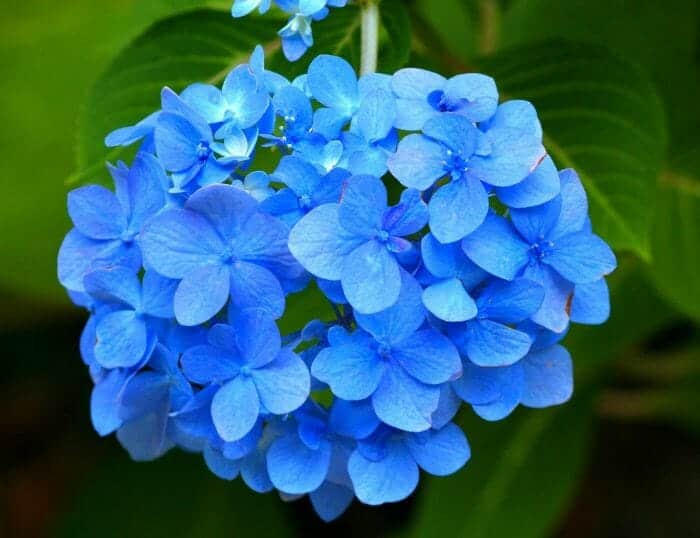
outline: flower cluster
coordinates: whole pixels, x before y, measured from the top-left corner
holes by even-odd
[[[228,480],[240,476],[255,492],[278,490],[285,501],[308,494],[318,514],[327,521],[340,515],[355,498],[372,505],[403,500],[418,486],[419,470],[445,476],[461,468],[471,456],[466,436],[452,421],[463,401],[485,420],[502,420],[519,405],[538,408],[566,402],[572,392],[572,362],[561,341],[571,322],[601,324],[609,314],[608,290],[604,279],[617,265],[612,251],[591,229],[585,192],[574,170],[558,171],[543,147],[540,123],[530,102],[499,100],[494,80],[476,73],[446,78],[418,68],[358,77],[347,61],[327,55],[313,60],[307,74],[291,82],[265,69],[260,48],[248,63],[232,70],[221,87],[194,83],[179,94],[164,88],[160,109],[137,124],[109,134],[108,146],[140,144],[132,165],[110,166],[115,190],[89,185],[70,192],[67,206],[74,225],[60,248],[58,274],[74,301],[91,312],[81,340],[81,353],[94,381],[91,405],[93,425],[102,436],[113,432],[135,460],[154,459],[172,447],[201,452],[213,473]],[[311,320],[297,332],[280,336],[277,322],[284,315],[288,296],[305,290],[326,295],[336,319]],[[277,155],[274,171],[257,169]],[[236,2],[241,10],[258,6],[262,2]]]
[[[328,16],[330,7],[338,8],[343,7],[347,4],[348,0],[274,0],[275,4],[282,10],[290,15],[288,22],[279,32],[282,42],[282,47],[286,58],[290,61],[295,61],[302,57],[308,49],[313,45],[312,22],[322,20]],[[261,15],[265,13],[271,8],[272,0],[234,0],[231,11],[233,17],[238,18],[248,15],[257,9]]]

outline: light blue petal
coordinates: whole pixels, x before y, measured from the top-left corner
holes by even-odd
[[[319,186],[322,180],[316,168],[312,165],[295,156],[284,156],[279,163],[277,168],[271,177],[274,181],[282,183],[288,186],[299,196],[304,195],[311,196]]]
[[[219,263],[221,255],[226,248],[221,238],[205,218],[191,211],[179,209],[168,209],[150,219],[145,226],[140,236],[139,243],[149,267],[166,277],[180,279],[203,265]]]
[[[128,230],[132,235],[140,232],[145,221],[165,206],[165,198],[164,187],[170,184],[162,166],[156,157],[150,154],[141,152],[135,157],[127,179],[130,213]]]
[[[462,247],[467,256],[481,268],[497,277],[512,281],[529,261],[529,245],[524,243],[507,220],[494,214],[489,214],[483,224],[462,241]]]
[[[387,161],[388,168],[394,177],[406,187],[426,190],[436,181],[446,175],[445,150],[441,145],[419,134],[412,134],[405,137],[400,141],[396,153],[390,156]]]
[[[225,241],[233,239],[255,212],[257,208],[257,203],[250,195],[230,185],[211,185],[198,190],[187,201],[185,208],[198,214],[207,219]]]
[[[503,370],[505,375],[500,379],[499,390],[499,397],[495,401],[485,404],[473,404],[472,407],[476,414],[485,420],[492,421],[496,421],[501,420],[509,415],[519,405],[521,395],[523,390],[524,380],[523,368],[521,363],[517,363],[512,366],[505,368],[490,368],[487,370]]]
[[[334,433],[357,440],[366,438],[374,432],[379,426],[380,422],[373,410],[370,400],[358,401],[348,401],[336,398],[330,411],[329,426]]]
[[[273,104],[278,115],[284,119],[288,126],[292,125],[295,130],[300,127],[306,129],[311,127],[313,119],[313,112],[309,98],[299,89],[290,85],[280,88],[275,94],[273,100]]]
[[[267,463],[270,480],[279,490],[289,494],[304,494],[316,490],[323,482],[327,475],[331,456],[331,445],[327,442],[322,442],[318,450],[311,450],[301,441],[297,435],[291,434],[282,437],[274,441],[267,452]]]
[[[230,442],[240,440],[253,428],[258,418],[260,406],[257,391],[251,378],[239,375],[224,385],[217,391],[212,400],[211,409],[212,418],[217,431],[223,440]]]
[[[522,181],[510,187],[500,187],[496,188],[496,192],[500,200],[509,207],[516,208],[526,208],[540,205],[551,200],[559,194],[560,190],[560,184],[559,175],[553,161],[548,155],[537,168],[527,177]]]
[[[588,204],[585,191],[578,176],[574,170],[570,169],[560,171],[559,175],[561,184],[561,210],[556,223],[553,227],[550,234],[550,239],[554,240],[565,235],[585,230],[588,218]]]
[[[391,365],[386,371],[379,386],[372,396],[373,407],[378,417],[386,424],[410,432],[417,432],[426,430],[431,427],[431,416],[438,406],[440,394],[440,388],[421,383],[410,376],[399,365]]]
[[[108,302],[126,305],[132,309],[137,309],[141,307],[141,284],[136,273],[128,268],[119,266],[108,269],[101,269],[88,273],[84,279],[84,284],[86,292],[96,299],[103,302]]]
[[[250,308],[258,308],[263,310],[274,319],[278,319],[284,313],[285,303],[285,294],[279,281],[272,272],[261,266],[251,263],[239,261],[230,268],[230,290],[232,306],[239,310]]]
[[[195,326],[203,323],[211,319],[224,307],[229,296],[229,268],[222,265],[205,265],[187,274],[180,282],[174,295],[174,314],[179,324],[186,326]]]
[[[210,345],[199,345],[187,349],[182,356],[181,361],[183,372],[188,379],[194,383],[205,385],[209,383],[223,383],[231,379],[237,375],[240,369],[240,359],[229,351]],[[211,331],[221,326],[217,325]]]
[[[394,125],[397,129],[411,131],[421,130],[428,120],[440,113],[432,107],[425,97],[417,99],[408,99],[396,98],[396,119]]]
[[[499,323],[485,319],[480,319],[470,323],[469,330],[469,337],[467,343],[467,355],[472,362],[480,366],[489,367],[508,366],[516,362],[526,355],[531,345],[531,338],[526,334]]]
[[[398,299],[401,287],[401,278],[398,262],[382,243],[373,239],[358,247],[349,254],[344,261],[341,279],[343,291],[349,302],[357,312],[364,314],[377,313],[394,305]]]
[[[307,81],[309,89],[314,98],[325,106],[336,109],[349,118],[353,113],[358,105],[359,97],[356,74],[352,66],[344,59],[328,55],[319,55],[310,63]]]
[[[479,132],[469,120],[462,116],[451,114],[445,114],[435,117],[428,121],[422,129],[425,135],[439,142],[454,152],[458,153],[463,159],[469,159],[476,149]]]
[[[199,157],[197,151],[198,146],[202,140],[202,134],[184,117],[176,114],[168,113],[161,113],[154,134],[157,153],[166,170],[176,172],[184,172],[198,162]],[[205,139],[211,139],[211,132]]]
[[[447,98],[452,101],[467,100],[467,104],[459,109],[458,113],[463,115],[473,122],[482,122],[492,117],[496,112],[498,105],[498,92],[494,80],[486,75],[474,73],[456,75],[449,79],[444,86],[444,91]]]
[[[393,306],[383,311],[373,314],[355,313],[355,319],[359,326],[374,336],[377,341],[387,345],[398,344],[418,330],[425,320],[425,310],[422,304],[421,296],[422,290],[417,281],[405,271],[400,272],[400,290],[398,299]]]
[[[431,422],[434,429],[441,429],[455,417],[461,406],[462,402],[453,389],[451,383],[440,385],[440,397],[437,409],[433,413],[431,417]]]
[[[126,423],[117,431],[117,438],[122,446],[126,449],[133,461],[152,461],[161,456],[173,446],[173,442],[166,437],[167,416],[167,408],[163,408],[158,412],[151,413],[137,420]]]
[[[296,259],[309,271],[316,276],[329,280],[340,280],[345,258],[364,240],[344,231],[340,224],[338,213],[338,204],[324,204],[312,210],[296,224],[289,234],[289,249]]]
[[[223,121],[226,113],[226,102],[223,97],[220,89],[210,84],[195,83],[190,85],[181,92],[181,96],[182,100],[198,112],[207,122],[211,124]]]
[[[467,403],[474,405],[482,405],[491,403],[499,399],[501,394],[501,387],[508,385],[508,380],[512,374],[510,367],[480,367],[467,360],[463,365],[463,374],[461,378],[453,382],[452,386],[459,397]]]
[[[96,329],[97,343],[95,347],[95,358],[104,368],[129,367],[138,363],[143,357],[147,347],[147,329],[144,320],[138,318],[134,310],[120,310],[105,315],[98,323]]]
[[[574,293],[571,308],[571,321],[576,323],[597,325],[605,322],[609,318],[610,312],[610,306],[609,289],[604,278],[594,282],[585,284],[577,284],[574,289]]]
[[[149,270],[144,273],[143,281],[142,300],[142,308],[145,313],[151,316],[162,318],[174,318],[174,295],[179,283],[176,280],[168,279],[159,275],[155,271]]]
[[[340,131],[349,120],[349,116],[342,111],[331,108],[321,108],[314,111],[313,126],[313,131],[321,135],[328,140],[336,140],[340,135]]]
[[[432,430],[408,436],[406,444],[416,463],[425,471],[436,476],[446,476],[455,472],[464,466],[471,456],[470,447],[462,430],[454,424],[450,423],[439,430]]]
[[[446,79],[440,75],[420,68],[404,68],[399,70],[392,76],[391,83],[392,90],[398,97],[406,99],[420,99],[427,100],[428,94],[436,90],[442,89],[446,81]]]
[[[364,96],[361,103],[355,119],[358,128],[364,139],[371,143],[381,140],[387,137],[393,127],[396,117],[396,105],[394,97],[388,91],[381,89],[376,89]]]
[[[232,321],[233,331],[237,349],[240,353],[242,359],[250,368],[261,368],[273,361],[281,348],[281,340],[279,331],[273,318],[263,310],[257,309],[251,309],[240,313]]]
[[[570,398],[573,392],[573,371],[571,358],[567,350],[558,344],[544,350],[532,353],[522,361],[525,381],[521,399],[522,404],[529,407],[540,408],[564,403]]]
[[[308,397],[310,389],[310,377],[306,365],[299,356],[286,349],[282,349],[274,360],[263,368],[253,370],[252,376],[262,403],[267,410],[275,414],[284,414],[292,412],[301,406]]]
[[[76,228],[86,236],[95,239],[110,239],[119,238],[126,228],[127,222],[123,209],[114,193],[104,187],[96,185],[89,185],[71,191],[68,195],[68,212]]]
[[[533,245],[538,244],[546,245],[546,241],[560,216],[561,210],[561,197],[558,196],[548,202],[538,206],[521,209],[512,209],[510,213],[512,222],[514,226],[524,240]]]
[[[569,310],[571,298],[574,290],[574,285],[564,279],[552,269],[545,265],[528,265],[522,276],[538,283],[544,288],[544,299],[541,307],[531,318],[534,322],[556,333],[560,333],[567,328],[569,321]]]
[[[240,462],[238,461],[226,458],[220,451],[213,448],[209,445],[207,445],[204,450],[203,454],[206,465],[213,474],[224,480],[233,480],[238,476],[240,469]]]
[[[298,0],[298,8],[300,13],[306,16],[310,16],[322,10],[326,7],[327,0]]]
[[[329,385],[334,395],[345,400],[362,400],[370,396],[378,386],[385,369],[385,364],[373,350],[360,345],[350,343],[344,345],[329,347],[321,350],[312,363],[311,372],[314,377]]]
[[[338,211],[338,217],[341,225],[349,232],[369,239],[374,237],[381,229],[383,216],[387,208],[387,193],[386,188],[381,180],[375,177],[367,175],[350,177],[345,183]]]
[[[252,490],[258,493],[266,493],[273,490],[274,488],[267,471],[266,452],[262,450],[257,450],[250,455],[242,460],[241,465],[241,475],[246,485]]]
[[[489,208],[488,195],[482,183],[470,175],[457,181],[453,181],[439,188],[432,197],[428,206],[430,217],[430,226],[432,234],[442,243],[451,243],[460,240],[478,228],[485,221]]]
[[[383,229],[387,230],[392,236],[407,236],[418,232],[427,224],[429,216],[427,206],[423,200],[419,191],[415,189],[407,189],[402,192],[399,204],[390,208],[383,218]]]
[[[529,101],[519,100],[511,100],[503,103],[499,106],[494,117],[484,126],[488,129],[510,128],[515,129],[521,132],[523,136],[528,136],[540,139],[542,138],[542,130],[535,107]]]
[[[108,435],[118,429],[122,423],[120,416],[120,405],[121,395],[124,385],[128,379],[128,374],[122,370],[112,370],[99,382],[94,387],[91,394],[90,409],[91,419],[93,426],[100,436]]]
[[[309,496],[313,507],[318,516],[326,523],[330,522],[341,516],[354,500],[354,494],[353,489],[326,481],[316,490],[310,493]]]
[[[424,383],[434,385],[441,384],[459,378],[462,373],[462,366],[458,351],[450,340],[432,328],[418,331],[404,340],[392,350],[392,357],[414,378]]]
[[[543,302],[544,292],[543,288],[535,282],[526,279],[518,278],[511,282],[501,281],[495,281],[482,290],[476,302],[480,317],[507,324],[519,323],[528,318],[538,310]]]
[[[577,284],[594,282],[611,273],[617,266],[616,257],[610,248],[599,236],[586,232],[578,232],[561,237],[555,241],[553,249],[544,257],[543,262],[554,268],[561,276],[570,281]]]
[[[470,161],[470,174],[491,185],[498,187],[505,187],[514,185],[524,180],[536,169],[546,156],[546,151],[540,139],[530,136],[524,136],[521,130],[509,128],[499,128],[487,131],[487,137],[491,146],[491,153],[487,156],[474,156]]]
[[[373,461],[366,458],[356,449],[349,458],[348,469],[358,499],[365,504],[378,505],[388,502],[398,502],[408,497],[417,487],[419,479],[419,471],[416,463],[406,447],[401,442],[392,442],[388,449],[386,457],[378,461]]]
[[[465,289],[461,281],[456,278],[451,278],[442,280],[425,288],[422,295],[423,303],[430,312],[441,320],[449,322],[459,322],[469,320],[476,316],[477,312],[477,308],[474,301]]]

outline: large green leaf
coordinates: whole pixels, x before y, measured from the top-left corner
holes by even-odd
[[[666,172],[659,183],[656,195],[657,205],[652,234],[652,244],[653,262],[650,268],[651,277],[662,295],[682,311],[700,322],[700,152],[696,151],[680,160],[685,167]]]
[[[653,203],[654,186],[664,160],[666,139],[663,109],[649,80],[633,66],[603,48],[564,41],[550,41],[543,43],[505,51],[483,61],[480,67],[495,78],[503,95],[508,98],[520,98],[532,101],[537,108],[545,131],[545,145],[559,167],[574,167],[580,175],[588,193],[594,229],[618,250],[630,250],[645,258],[649,256],[649,232]]]
[[[426,478],[424,488],[418,500],[418,516],[409,536],[423,538],[451,536],[457,538],[498,538],[510,536],[521,538],[534,538],[545,536],[554,524],[553,517],[559,514],[568,502],[580,475],[589,443],[593,410],[586,397],[579,397],[576,403],[557,408],[542,410],[520,410],[507,420],[489,424],[470,414],[461,421],[472,447],[472,457],[466,468],[452,476]]]
[[[291,77],[304,71],[313,57],[321,52],[344,56],[354,64],[359,65],[360,9],[355,5],[340,10],[333,10],[327,19],[314,25],[315,45],[301,61],[291,64],[284,59],[280,50],[277,32],[284,20],[272,17],[232,19],[229,12],[216,10],[197,10],[160,21],[145,32],[121,53],[96,83],[86,102],[79,126],[78,155],[79,171],[73,178],[82,181],[105,180],[105,162],[129,155],[129,151],[121,148],[109,149],[103,146],[104,135],[116,128],[134,123],[158,108],[160,89],[166,85],[178,91],[189,84],[200,81],[219,85],[233,67],[246,61],[255,46],[261,43],[266,49],[269,67]],[[384,0],[381,4],[382,31],[379,64],[380,69],[394,70],[407,61],[410,44],[410,28],[405,10],[398,0]]]

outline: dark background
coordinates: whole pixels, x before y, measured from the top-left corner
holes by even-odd
[[[113,56],[155,20],[193,6],[231,7],[228,1],[143,0],[65,0],[59,4],[42,0],[4,0],[0,24],[0,213],[0,340],[4,349],[0,379],[0,537],[189,536],[381,536],[410,534],[415,518],[426,518],[455,536],[500,536],[494,529],[511,527],[511,536],[613,537],[700,537],[700,341],[696,317],[655,283],[654,266],[623,253],[619,271],[612,277],[613,317],[604,328],[574,328],[566,341],[577,365],[577,390],[572,403],[553,411],[518,410],[511,419],[485,426],[465,411],[462,421],[476,456],[455,478],[423,480],[418,495],[402,504],[375,509],[355,505],[339,522],[327,527],[314,518],[306,499],[286,506],[273,495],[250,494],[239,482],[225,483],[210,475],[199,457],[174,452],[153,463],[132,463],[113,437],[102,439],[91,429],[88,404],[91,383],[78,355],[78,339],[85,316],[70,305],[55,280],[55,254],[69,224],[65,211],[66,179],[74,172],[78,117],[88,89]],[[419,9],[452,48],[465,56],[543,38],[561,36],[605,44],[649,73],[664,103],[670,140],[665,170],[681,170],[693,186],[687,196],[698,198],[697,168],[700,137],[700,6],[687,0],[585,1],[435,2],[417,2]],[[462,506],[468,514],[466,523],[450,519]],[[695,252],[700,245],[690,242],[682,248]],[[698,274],[686,285],[697,289]]]

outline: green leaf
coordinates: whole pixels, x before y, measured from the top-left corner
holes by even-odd
[[[78,171],[72,179],[81,182],[107,179],[104,162],[129,157],[134,149],[104,148],[103,141],[106,134],[119,127],[133,124],[159,108],[160,90],[166,85],[178,91],[194,81],[220,84],[232,68],[246,61],[255,46],[260,43],[265,47],[269,68],[291,77],[304,71],[313,57],[323,52],[344,56],[357,66],[359,62],[360,10],[355,6],[331,11],[327,19],[314,25],[316,44],[301,61],[291,64],[282,56],[277,31],[284,22],[276,17],[232,19],[228,11],[200,10],[178,15],[158,22],[122,51],[96,83],[88,98],[79,123],[78,152]],[[410,31],[408,17],[405,10],[398,0],[384,0],[381,4],[382,29],[379,65],[381,69],[395,70],[407,61],[410,47]]]
[[[650,268],[650,276],[661,294],[671,303],[684,313],[700,322],[700,179],[677,172],[667,172],[659,183],[656,193],[657,203],[652,235],[652,245],[653,261]]]
[[[601,47],[564,41],[551,41],[505,51],[484,60],[479,67],[495,78],[504,97],[531,100],[537,109],[545,131],[545,146],[560,168],[571,167],[577,170],[587,190],[594,229],[618,250],[631,250],[647,260],[649,256],[649,240],[654,188],[665,155],[666,139],[664,113],[652,84],[637,68]]]
[[[500,538],[510,536],[521,538],[533,538],[545,536],[573,493],[583,466],[589,444],[593,411],[588,397],[579,395],[576,401],[562,407],[543,410],[519,410],[507,420],[494,423],[486,422],[467,411],[462,423],[470,441],[473,456],[464,469],[450,477],[424,477],[425,483],[417,502],[417,518],[410,532],[410,537]]]
[[[87,475],[79,489],[79,496],[64,498],[63,517],[54,536],[75,538],[145,536],[150,538],[191,537],[221,538],[235,536],[290,536],[291,530],[285,507],[275,494],[261,495],[250,490],[239,480],[229,482],[218,479],[207,470],[200,456],[175,451],[156,461],[138,465],[122,454]]]

